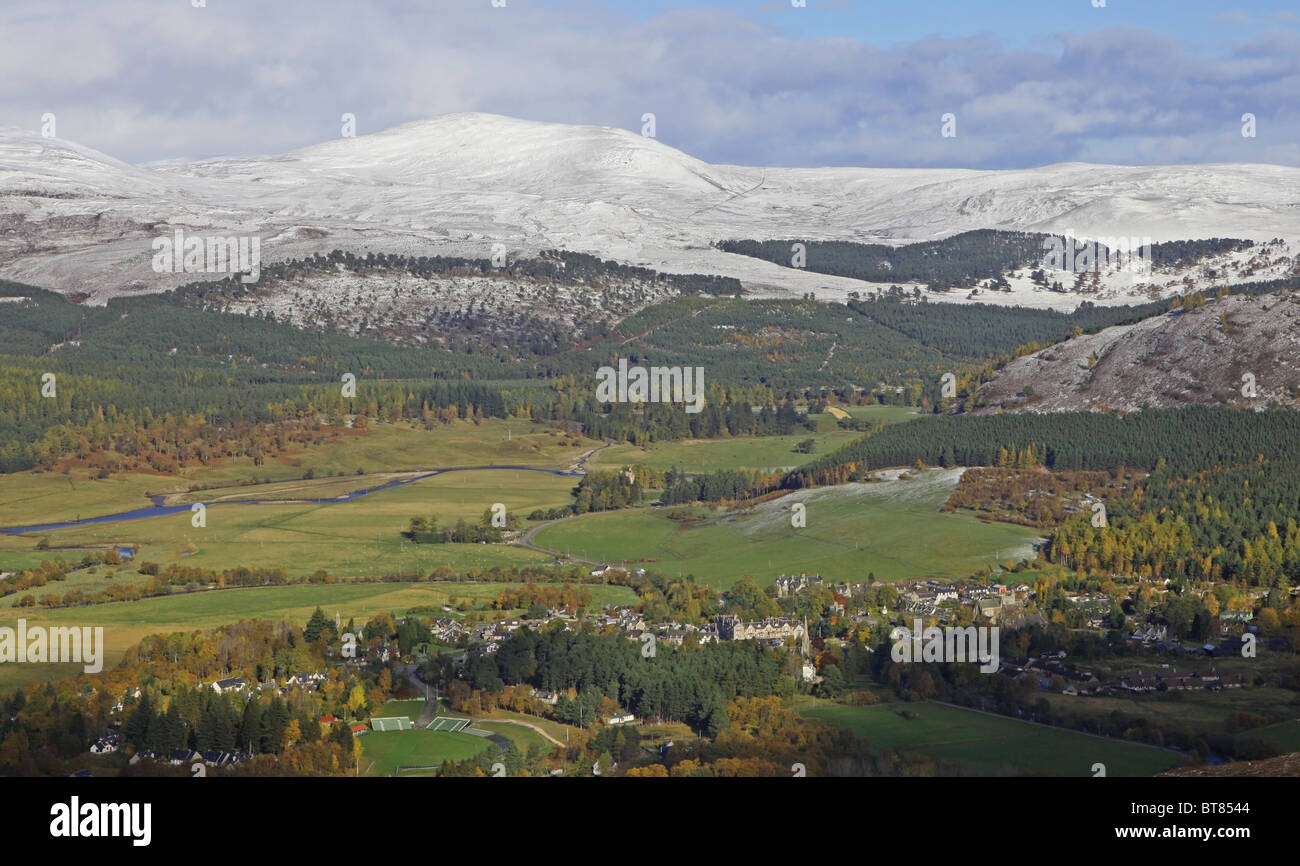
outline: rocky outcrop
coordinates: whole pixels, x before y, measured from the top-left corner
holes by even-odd
[[[1294,293],[1232,296],[1209,300],[1195,309],[1182,308],[1129,325],[1108,328],[1091,335],[1082,335],[1011,362],[976,392],[966,409],[975,413],[1010,412],[1129,411],[1197,404],[1216,404],[1261,408],[1275,405],[1300,406],[1300,298]]]

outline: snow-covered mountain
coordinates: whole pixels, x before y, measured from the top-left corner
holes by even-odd
[[[710,165],[652,139],[625,130],[532,122],[485,114],[454,114],[406,124],[374,135],[342,138],[276,156],[128,165],[88,148],[12,128],[0,128],[0,276],[102,301],[117,294],[160,291],[196,278],[193,274],[153,273],[151,242],[176,230],[209,235],[257,235],[264,263],[335,249],[488,258],[499,243],[513,256],[562,247],[670,272],[734,275],[759,295],[816,294],[827,299],[865,288],[861,282],[787,268],[709,248],[717,240],[788,238],[896,243],[934,239],[977,228],[1073,233],[1081,237],[1147,236],[1155,241],[1214,237],[1285,238],[1300,249],[1300,169],[1268,165],[1137,167],[1066,164],[1011,171],[826,168],[800,169]],[[987,301],[1035,303],[1028,287]],[[1058,303],[1059,294],[1045,293],[1042,303]]]

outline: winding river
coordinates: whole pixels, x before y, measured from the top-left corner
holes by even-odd
[[[369,494],[410,484],[447,473],[471,471],[524,471],[545,473],[557,476],[581,478],[585,473],[579,471],[551,469],[512,465],[487,465],[486,466],[456,467],[432,470],[409,478],[395,480],[381,485],[330,498],[276,499],[249,499],[229,500],[208,504],[209,508],[228,505],[237,506],[315,504],[335,504],[353,501]],[[75,521],[5,528],[0,528],[0,534],[13,535],[52,531],[96,524],[118,523],[188,512],[192,510],[192,504],[164,505],[165,495],[152,496],[153,506]]]

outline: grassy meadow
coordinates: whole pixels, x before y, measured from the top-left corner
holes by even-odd
[[[339,578],[378,576],[392,572],[428,571],[444,565],[459,571],[503,565],[548,562],[550,558],[539,552],[499,545],[453,544],[413,545],[400,536],[412,516],[436,516],[443,527],[462,519],[474,524],[496,502],[504,503],[508,511],[522,516],[536,508],[560,507],[571,502],[576,479],[525,470],[450,472],[340,503],[212,504],[206,510],[206,527],[195,528],[188,512],[117,523],[89,524],[39,534],[54,547],[130,546],[136,549],[136,562],[177,563],[220,570],[240,565],[252,568],[284,567],[291,577],[305,576],[322,569]],[[53,558],[58,552],[36,552],[37,536],[0,536],[0,544],[24,546],[14,560]],[[65,559],[80,559],[76,552],[64,551]]]
[[[217,500],[224,498],[321,498],[376,486],[396,474],[454,467],[505,465],[565,469],[576,463],[582,453],[602,443],[559,434],[544,425],[521,420],[486,419],[477,424],[466,421],[425,430],[402,424],[374,424],[365,431],[345,431],[335,442],[281,455],[256,466],[250,458],[228,458],[189,468],[179,474],[135,471],[94,480],[74,465],[66,472],[24,472],[0,475],[0,527],[67,522],[150,506],[149,495],[184,494],[197,489],[205,492],[177,498],[185,502]],[[299,484],[309,471],[315,476],[313,484]]]
[[[646,449],[623,443],[605,448],[595,455],[590,464],[592,469],[614,469],[633,464],[643,464],[661,471],[678,468],[691,474],[741,468],[776,472],[791,469],[861,438],[862,432],[840,429],[829,413],[811,416],[818,424],[818,432],[803,431],[787,436],[702,440],[683,440],[652,443]],[[913,409],[899,407],[849,407],[849,414],[885,423],[899,423],[916,417]],[[813,454],[795,452],[795,446],[810,438],[815,441]]]
[[[862,581],[872,572],[878,579],[893,580],[967,576],[987,566],[1027,556],[1038,533],[1024,527],[986,522],[968,513],[941,513],[939,509],[958,482],[958,471],[932,469],[909,480],[874,482],[800,491],[742,512],[698,508],[692,510],[699,520],[675,520],[669,515],[678,509],[666,507],[588,515],[555,524],[540,531],[533,540],[537,545],[594,560],[636,563],[668,573],[694,574],[703,583],[722,587],[747,574],[764,586],[783,573],[819,573],[831,580]],[[792,526],[790,506],[796,502],[805,505],[806,527]]]
[[[800,709],[802,715],[823,720],[867,739],[873,748],[919,753],[940,760],[967,765],[983,775],[1026,774],[1085,777],[1093,775],[1092,765],[1105,763],[1107,776],[1149,776],[1179,764],[1182,757],[1170,751],[1038,725],[984,713],[927,702],[893,703],[857,707],[818,701],[817,705]],[[905,709],[917,715],[910,720],[898,714]]]

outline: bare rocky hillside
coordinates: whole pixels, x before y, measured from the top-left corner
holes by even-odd
[[[997,412],[1127,411],[1195,404],[1222,404],[1263,408],[1272,405],[1300,406],[1300,295],[1287,293],[1252,296],[1236,295],[1210,300],[1196,309],[1177,309],[1135,324],[1108,328],[1092,335],[1082,335],[1014,361],[978,390],[970,407],[977,413]]]

